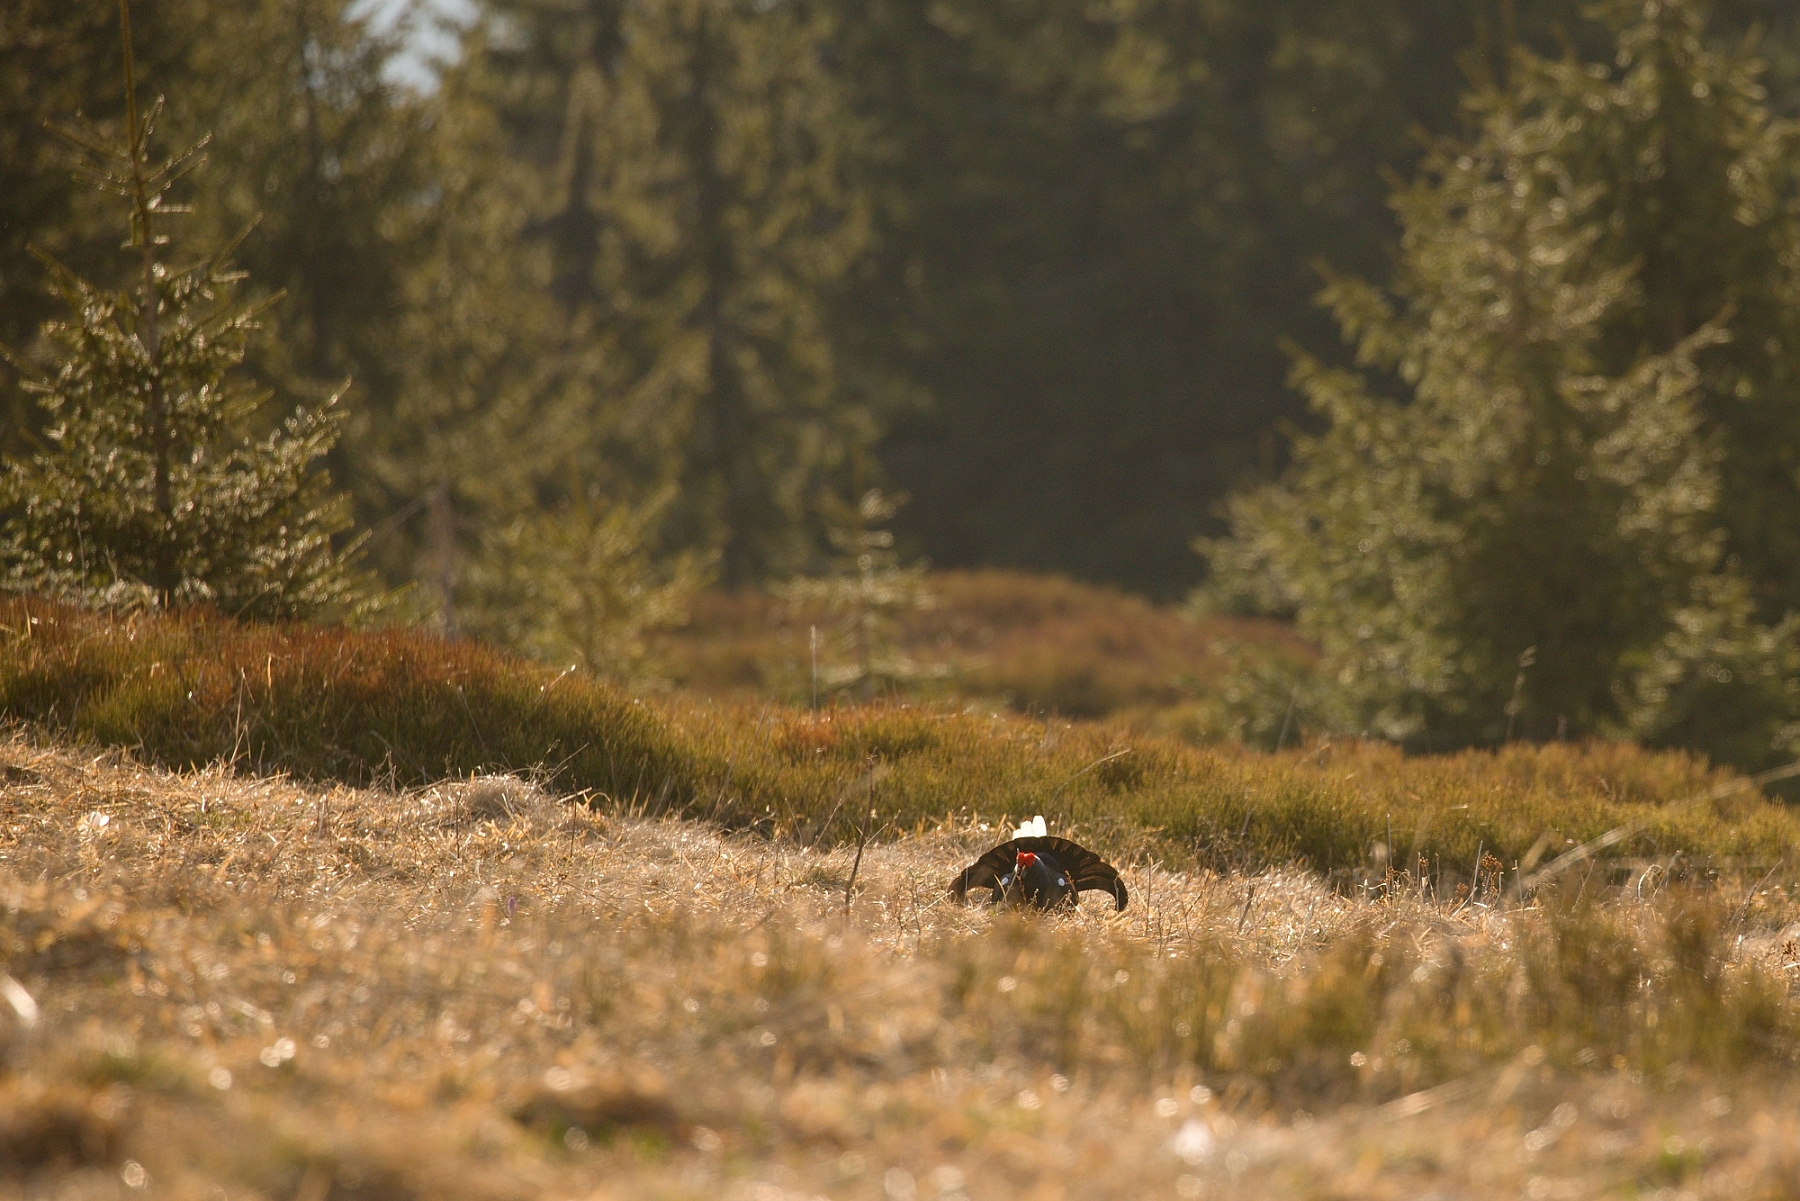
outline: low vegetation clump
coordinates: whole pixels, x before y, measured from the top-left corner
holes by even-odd
[[[320,781],[414,785],[486,772],[528,772],[558,790],[645,815],[684,815],[818,846],[951,822],[995,828],[1010,818],[1053,811],[1071,832],[1113,839],[1176,866],[1223,868],[1302,864],[1352,887],[1380,887],[1391,869],[1411,871],[1444,896],[1470,881],[1483,854],[1510,873],[1619,830],[1605,849],[1619,867],[1670,862],[1684,870],[1761,869],[1785,856],[1800,827],[1790,812],[1693,757],[1614,744],[1552,744],[1410,759],[1380,744],[1322,743],[1274,755],[1151,737],[1127,726],[1025,718],[965,707],[891,704],[820,711],[631,696],[580,673],[552,673],[475,646],[412,633],[245,626],[212,617],[109,616],[13,598],[0,604],[0,714],[72,738],[129,749],[167,768],[194,768],[217,762]]]
[[[158,1195],[502,1198],[570,1194],[667,1197],[1285,1195],[1331,1179],[1342,1196],[1648,1193],[1667,1186],[1712,1195],[1780,1197],[1800,1165],[1791,1068],[1800,1052],[1800,1010],[1786,982],[1800,959],[1792,871],[1743,882],[1652,879],[1628,889],[1573,881],[1518,902],[1494,887],[1454,900],[1398,875],[1384,891],[1351,896],[1304,872],[1171,871],[1139,855],[1122,862],[1134,903],[1023,917],[950,903],[947,875],[997,836],[959,820],[855,849],[823,850],[687,822],[629,817],[513,777],[480,777],[404,791],[301,785],[214,769],[169,774],[119,754],[77,754],[13,735],[0,748],[0,1163],[29,1196],[153,1187]]]

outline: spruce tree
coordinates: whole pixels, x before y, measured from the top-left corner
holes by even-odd
[[[335,476],[352,490],[361,520],[373,525],[413,497],[388,495],[380,472],[389,451],[406,448],[406,430],[391,414],[410,377],[411,347],[402,328],[412,313],[411,283],[439,216],[438,196],[453,189],[452,164],[442,161],[455,132],[441,123],[435,98],[392,83],[385,74],[402,41],[354,0],[244,0],[222,21],[209,0],[161,0],[133,12],[138,73],[169,96],[157,125],[165,145],[186,145],[210,130],[208,170],[186,182],[195,214],[183,224],[189,245],[220,246],[254,220],[259,233],[239,246],[236,263],[249,274],[239,293],[252,301],[284,290],[283,300],[261,313],[266,334],[248,344],[244,370],[275,390],[281,403],[320,404],[349,376],[347,434],[328,456]],[[85,278],[114,287],[118,237],[106,198],[79,184],[67,168],[71,148],[48,127],[77,112],[107,128],[123,125],[117,0],[23,0],[0,15],[0,342],[36,359],[36,334],[61,303],[28,246],[37,246]],[[39,411],[28,405],[23,411],[0,410],[0,452],[25,451]],[[401,577],[408,566],[404,538],[388,535],[381,541],[382,569]]]
[[[172,264],[167,219],[185,210],[171,201],[176,186],[201,164],[201,143],[160,161],[149,148],[161,101],[139,116],[127,1],[121,0],[126,108],[124,136],[114,140],[92,126],[67,131],[91,155],[90,182],[127,200],[135,284],[116,293],[96,286],[44,256],[71,317],[45,326],[44,337],[56,350],[55,370],[27,381],[48,419],[47,447],[25,459],[9,459],[0,481],[0,550],[8,584],[93,601],[145,600],[164,607],[210,602],[231,615],[262,618],[351,617],[366,609],[372,596],[351,552],[337,549],[333,540],[349,527],[347,508],[316,465],[339,434],[335,398],[268,428],[267,393],[247,389],[236,373],[258,313],[230,298],[239,278],[225,263],[231,248],[183,267]]]
[[[1791,619],[1763,623],[1721,515],[1723,435],[1707,428],[1705,357],[1732,347],[1734,310],[1723,307],[1624,356],[1610,339],[1651,294],[1638,260],[1617,249],[1612,177],[1573,152],[1621,110],[1587,103],[1587,84],[1601,73],[1515,54],[1511,85],[1473,99],[1474,141],[1437,147],[1418,181],[1394,200],[1405,234],[1391,295],[1352,279],[1334,279],[1324,296],[1369,374],[1333,369],[1301,354],[1294,378],[1325,429],[1294,442],[1294,464],[1283,480],[1230,502],[1231,538],[1207,544],[1214,601],[1291,613],[1323,649],[1328,717],[1341,726],[1437,748],[1506,738],[1617,735],[1697,746],[1739,763],[1760,763],[1793,741],[1791,681],[1799,670]],[[1655,13],[1621,30],[1623,46],[1667,34]]]

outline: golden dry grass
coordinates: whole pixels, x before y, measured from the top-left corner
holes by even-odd
[[[15,734],[0,744],[0,965],[0,1189],[2,1197],[526,1197],[961,1198],[1563,1196],[1794,1196],[1800,1176],[1800,1090],[1792,1083],[1800,1015],[1788,983],[1800,961],[1791,875],[1610,890],[1597,881],[1515,905],[1500,896],[1434,900],[1411,881],[1359,898],[1295,870],[1219,876],[1123,862],[1134,903],[1121,917],[1092,901],[1073,914],[1025,918],[947,904],[945,879],[998,834],[953,823],[869,845],[846,910],[852,852],[588,809],[514,778],[475,779],[407,791],[307,786],[216,769],[171,775],[114,752],[78,751]]]

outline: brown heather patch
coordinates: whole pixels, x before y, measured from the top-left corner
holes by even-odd
[[[953,820],[871,844],[846,911],[849,851],[588,807],[521,779],[477,778],[404,790],[304,785],[215,768],[180,773],[15,735],[0,743],[0,968],[17,988],[0,987],[0,1197],[524,1198],[983,1198],[1541,1196],[1789,1196],[1797,1173],[1800,923],[1793,873],[1608,888],[1600,876],[1529,901],[1433,899],[1428,879],[1397,876],[1357,895],[1298,871],[1170,871],[1101,837],[1097,848],[1122,858],[1133,906],[1026,919],[947,904],[944,880],[997,835]],[[1573,787],[1606,760],[1511,763],[1514,780]],[[1630,790],[1635,760],[1622,756],[1613,788]]]
[[[984,706],[1072,718],[1127,717],[1144,722],[1166,721],[1181,712],[1185,724],[1225,733],[1224,717],[1209,714],[1227,664],[1221,644],[1249,647],[1268,655],[1305,660],[1312,652],[1279,622],[1217,617],[1194,623],[1174,607],[1158,605],[1119,591],[1053,576],[986,570],[936,572],[927,577],[934,605],[894,614],[898,649],[928,673],[921,682],[902,691],[907,700],[981,697]],[[741,701],[773,696],[792,706],[808,706],[811,692],[810,629],[829,632],[835,620],[820,604],[794,604],[761,592],[707,593],[695,600],[689,625],[660,637],[657,650],[663,668],[678,687],[690,693]],[[828,643],[820,652],[827,668],[836,653]]]

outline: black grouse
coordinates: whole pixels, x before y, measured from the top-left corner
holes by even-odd
[[[964,902],[970,889],[989,889],[992,902],[1043,909],[1076,904],[1080,891],[1095,890],[1111,893],[1117,910],[1124,910],[1128,901],[1127,889],[1117,870],[1090,851],[1071,840],[1043,835],[1043,818],[1024,824],[1012,839],[988,851],[952,881],[949,889],[957,901]]]

